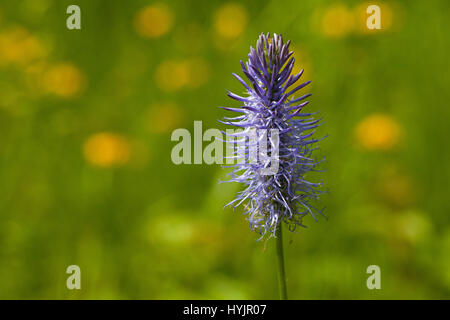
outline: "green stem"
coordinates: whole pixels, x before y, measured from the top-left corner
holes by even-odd
[[[280,294],[280,300],[288,300],[287,295],[286,278],[285,274],[284,257],[283,251],[282,228],[282,224],[280,223],[277,229],[276,234],[276,249],[277,253],[278,271],[279,290]]]

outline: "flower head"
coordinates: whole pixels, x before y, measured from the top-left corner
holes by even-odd
[[[261,34],[257,42],[256,49],[250,47],[249,59],[245,64],[241,61],[242,71],[250,82],[249,86],[239,75],[233,74],[246,90],[245,98],[228,91],[228,96],[242,103],[240,108],[221,107],[229,111],[241,113],[239,117],[227,118],[220,122],[243,129],[237,133],[224,133],[234,139],[228,142],[238,147],[232,158],[238,162],[232,165],[233,168],[229,182],[238,182],[246,184],[246,189],[238,193],[236,199],[231,202],[235,207],[243,204],[251,229],[260,233],[263,237],[268,234],[273,236],[282,222],[288,223],[291,232],[298,226],[304,226],[302,218],[310,213],[316,221],[315,213],[323,213],[311,205],[311,200],[317,200],[324,191],[318,190],[322,184],[307,181],[305,175],[311,171],[316,171],[317,166],[322,161],[316,161],[313,152],[319,148],[314,146],[320,139],[311,138],[321,119],[315,120],[312,113],[303,113],[303,108],[309,103],[305,99],[312,94],[307,93],[298,97],[293,96],[310,83],[310,80],[291,88],[301,77],[303,70],[295,75],[291,74],[295,61],[289,48],[290,41],[284,44],[281,35],[273,34],[272,38],[267,35]],[[257,150],[258,162],[250,161],[254,152],[255,142],[260,146]],[[273,161],[277,161],[275,169],[268,174],[266,169],[273,166]],[[265,130],[265,134],[254,134],[254,130]],[[270,145],[263,153],[261,144]],[[246,139],[253,135],[256,139]]]

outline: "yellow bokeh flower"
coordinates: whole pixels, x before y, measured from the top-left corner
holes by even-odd
[[[398,239],[406,242],[412,245],[414,245],[422,241],[427,238],[430,234],[433,227],[426,213],[412,209],[401,213],[401,214],[394,217],[393,222],[395,229],[392,234]]]
[[[174,16],[172,10],[166,5],[162,3],[156,3],[140,10],[136,15],[134,19],[134,27],[137,33],[142,36],[146,38],[156,38],[164,35],[168,33],[171,29],[173,25],[174,20]]]
[[[396,146],[400,140],[401,129],[399,125],[394,119],[387,115],[381,114],[373,114],[362,120],[356,127],[355,133],[358,143],[367,150],[387,150]]]
[[[45,71],[43,75],[43,85],[45,92],[56,95],[63,98],[70,98],[75,96],[79,94],[84,88],[86,80],[85,76],[81,70],[75,66],[71,64],[67,63],[63,63],[52,66]]]
[[[105,132],[95,134],[87,139],[83,147],[83,153],[86,161],[92,165],[102,167],[114,167],[121,166],[129,162],[130,158],[130,144],[128,140],[120,135],[106,132]]]
[[[29,94],[34,97],[38,97],[46,93],[43,89],[43,75],[48,68],[48,63],[44,60],[38,61],[34,63],[30,63],[29,65],[24,68],[25,81]]]
[[[155,80],[158,87],[163,90],[169,92],[178,90],[184,87],[192,88],[196,88],[207,82],[209,78],[209,66],[206,61],[200,58],[192,58],[184,60],[167,60],[162,62],[157,68],[155,74]]]
[[[247,24],[248,16],[246,9],[242,5],[238,3],[228,3],[219,8],[215,14],[214,27],[215,32],[221,37],[230,40],[235,39],[241,35],[245,28]]]
[[[187,86],[193,88],[197,88],[203,85],[208,81],[210,73],[210,68],[208,63],[204,59],[198,58],[192,58],[186,61],[188,68],[188,81]]]
[[[164,133],[169,133],[173,130],[177,128],[182,124],[183,114],[184,114],[183,110],[174,103],[169,102],[165,102],[152,105],[149,111],[146,120],[147,126],[150,132],[159,134]]]
[[[328,8],[324,11],[321,19],[320,26],[322,32],[325,36],[333,38],[340,38],[346,35],[351,32],[354,26],[354,17],[351,11],[345,6],[341,4],[337,4]]]
[[[157,86],[161,89],[165,91],[175,91],[180,89],[188,83],[189,79],[189,68],[188,64],[184,61],[172,60],[166,60],[161,63],[157,68],[155,74],[155,79]]]
[[[0,65],[4,64],[13,63],[21,65],[26,64],[39,59],[45,58],[47,55],[47,50],[42,41],[37,37],[33,35],[27,30],[21,27],[17,27],[0,33]]]
[[[378,182],[376,187],[378,192],[377,193],[387,202],[397,207],[406,207],[410,205],[415,201],[417,194],[416,186],[412,178],[408,175],[402,172],[397,166],[389,165],[382,170],[378,179]]]

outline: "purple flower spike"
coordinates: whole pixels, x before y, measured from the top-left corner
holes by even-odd
[[[243,115],[233,118],[225,118],[223,122],[243,130],[241,134],[232,133],[227,136],[232,139],[244,136],[255,130],[263,129],[272,133],[262,136],[257,134],[257,143],[265,140],[265,145],[269,145],[267,155],[273,155],[277,152],[277,171],[272,174],[262,173],[262,169],[268,168],[270,162],[258,152],[258,162],[244,161],[250,158],[254,144],[237,140],[227,141],[241,149],[233,154],[233,159],[238,162],[232,165],[231,179],[226,182],[238,182],[247,185],[246,189],[238,193],[236,198],[228,204],[236,207],[243,204],[251,229],[261,234],[261,239],[267,235],[274,237],[282,221],[288,224],[289,230],[294,231],[297,226],[305,227],[302,221],[303,217],[309,214],[316,220],[316,214],[322,214],[322,210],[315,209],[310,202],[317,200],[324,191],[320,190],[322,183],[314,183],[306,180],[306,174],[311,171],[319,171],[316,166],[324,160],[316,161],[313,152],[319,148],[315,145],[320,139],[311,138],[320,122],[312,117],[313,113],[303,113],[302,110],[309,102],[305,100],[310,94],[300,94],[295,97],[310,81],[294,85],[301,77],[303,70],[295,75],[291,74],[295,61],[289,48],[290,41],[284,43],[281,35],[273,34],[272,39],[269,34],[261,34],[256,45],[256,49],[251,47],[246,64],[241,61],[242,71],[250,83],[243,80],[240,76],[233,74],[246,90],[243,96],[228,92],[228,96],[244,105],[238,108],[223,108]],[[277,130],[278,143],[274,146],[272,130]]]

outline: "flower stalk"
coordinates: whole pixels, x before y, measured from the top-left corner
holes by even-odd
[[[287,291],[286,279],[285,270],[284,255],[283,248],[282,227],[281,225],[277,228],[276,239],[276,247],[277,265],[279,288],[279,289],[280,300],[288,300]]]

